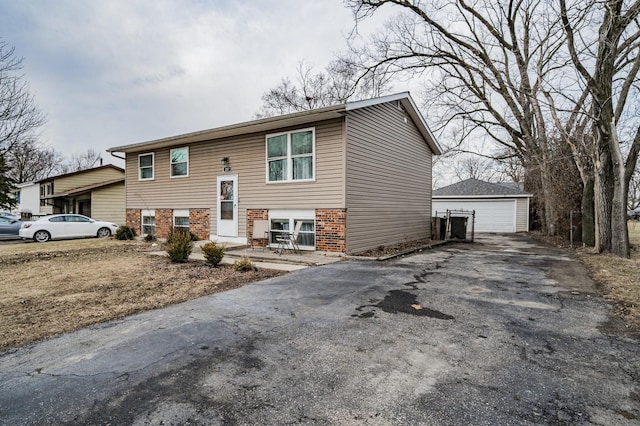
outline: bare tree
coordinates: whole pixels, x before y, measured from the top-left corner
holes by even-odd
[[[627,204],[627,208],[630,210],[636,209],[636,208],[640,207],[640,171],[637,166],[636,169],[630,180],[629,185],[629,192]]]
[[[350,5],[358,22],[366,19],[382,7],[392,6],[403,12],[387,24],[386,29],[354,54],[364,63],[364,76],[368,73],[400,75],[422,78],[427,96],[426,105],[429,118],[438,122],[442,128],[455,127],[461,135],[455,142],[460,146],[470,140],[487,139],[492,142],[502,157],[505,150],[510,158],[516,158],[524,167],[538,170],[543,196],[549,200],[553,179],[546,167],[550,163],[545,105],[539,100],[543,82],[556,72],[559,65],[553,60],[564,41],[559,18],[548,13],[547,4],[549,0],[526,0],[514,2],[479,0],[470,4],[464,1],[442,0],[432,2],[396,0],[349,0]],[[552,225],[557,219],[557,208],[550,202],[545,204],[544,220],[548,233],[554,229]],[[464,147],[462,151],[473,151]]]
[[[100,153],[90,148],[85,152],[80,154],[76,154],[72,155],[64,171],[69,172],[79,171],[89,169],[96,166],[101,160],[101,153]]]
[[[501,176],[496,162],[490,159],[466,154],[468,155],[458,156],[453,163],[453,171],[456,177],[461,180],[471,179],[475,179],[492,182],[501,180]]]
[[[18,183],[36,181],[44,179],[56,174],[63,173],[65,169],[63,166],[64,161],[60,153],[51,148],[44,146],[37,141],[28,139],[17,143],[6,153],[7,162],[10,169],[10,176]]]
[[[637,112],[631,114],[628,99],[636,98],[639,93],[638,74],[640,67],[640,0],[580,0],[567,7],[565,0],[477,1],[470,3],[464,0],[349,0],[357,21],[368,18],[380,8],[391,4],[403,13],[388,24],[387,29],[370,43],[373,47],[359,49],[360,58],[364,58],[364,73],[371,72],[421,76],[425,82],[432,117],[439,116],[442,126],[455,125],[463,135],[458,142],[477,137],[478,131],[517,157],[528,175],[538,175],[544,207],[544,220],[549,231],[559,219],[554,191],[567,186],[557,186],[557,175],[563,169],[553,166],[557,159],[574,162],[583,186],[582,203],[583,219],[589,220],[588,205],[595,203],[595,245],[597,250],[628,256],[628,240],[625,211],[628,185],[640,150],[640,129]],[[633,131],[623,137],[620,131],[621,122]]]
[[[621,147],[625,142],[620,136],[620,122],[627,111],[627,101],[630,95],[639,95],[638,72],[640,68],[640,0],[630,1],[619,0],[585,1],[578,5],[573,4],[568,9],[565,0],[559,0],[560,13],[571,59],[579,76],[584,80],[586,89],[593,100],[589,113],[592,117],[594,144],[596,223],[596,249],[600,251],[610,251],[619,256],[630,257],[626,212],[629,182],[635,169],[640,148],[640,124],[637,117],[626,117],[635,122],[635,135],[626,142],[629,147],[626,157]],[[593,27],[593,22],[599,23],[596,32]]]
[[[32,139],[37,129],[45,122],[45,118],[36,105],[33,96],[29,91],[27,84],[19,73],[22,68],[22,59],[16,57],[14,48],[8,46],[6,42],[0,39],[0,154],[4,154],[16,144],[26,139]]]
[[[388,90],[389,77],[379,77],[375,74],[371,74],[364,79],[359,79],[358,69],[351,60],[337,60],[330,63],[324,71],[315,72],[311,66],[303,61],[299,63],[295,83],[288,78],[283,78],[279,85],[264,93],[262,97],[263,105],[255,117],[259,118],[296,112],[340,104],[350,100],[354,100],[378,96]]]
[[[22,67],[22,59],[15,56],[15,49],[8,47],[7,43],[0,39],[0,203],[4,208],[12,204],[6,200],[13,200],[12,193],[15,189],[15,181],[11,176],[11,165],[7,163],[7,153],[20,143],[34,137],[36,129],[43,124],[45,120],[44,116],[37,107],[25,81],[19,73]]]

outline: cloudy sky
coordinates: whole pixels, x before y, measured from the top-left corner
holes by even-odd
[[[305,1],[291,0],[34,0],[25,1],[0,0],[0,37],[24,59],[23,71],[38,104],[49,120],[41,132],[43,141],[67,156],[92,148],[101,152],[110,147],[149,140],[251,120],[261,104],[261,95],[287,76],[293,77],[301,59],[321,70],[338,53],[346,48],[345,38],[353,26],[352,14],[340,0]],[[359,29],[364,34],[383,23],[384,16]],[[123,164],[104,152],[105,163]],[[407,90],[401,83],[393,87],[397,91]]]

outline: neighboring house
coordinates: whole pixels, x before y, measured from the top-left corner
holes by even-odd
[[[95,219],[113,222],[119,224],[125,224],[125,174],[122,168],[110,164],[85,170],[55,176],[39,181],[40,199],[40,206],[39,215],[66,213],[76,213],[85,215]]]
[[[407,92],[384,97],[269,118],[156,140],[111,148],[109,152],[125,153],[127,224],[144,235],[152,233],[161,238],[165,238],[172,227],[188,228],[201,238],[259,245],[251,236],[254,220],[268,220],[270,224],[269,244],[274,246],[278,232],[294,230],[297,222],[301,222],[299,243],[302,249],[353,253],[403,241],[430,237],[432,155],[442,152]]]
[[[34,215],[38,216],[40,207],[40,186],[38,182],[26,182],[15,185],[17,189],[15,193],[17,204],[12,211],[14,213],[19,214],[24,218],[28,218]]]
[[[474,179],[468,179],[433,191],[433,211],[440,216],[448,210],[475,210],[475,232],[492,232],[503,233],[524,232],[529,230],[529,206],[531,194],[526,193],[513,184],[496,184]]]

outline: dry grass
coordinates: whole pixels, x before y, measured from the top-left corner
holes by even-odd
[[[640,331],[640,222],[629,221],[629,235],[632,246],[631,259],[624,259],[610,255],[594,254],[586,250],[579,250],[580,257],[587,266],[592,277],[601,284],[604,296],[616,305],[616,314],[622,318],[627,328],[636,332]]]
[[[227,266],[212,268],[202,262],[192,261],[186,264],[172,264],[168,259],[143,253],[151,247],[146,243],[91,239],[45,243],[0,245],[0,351],[20,346],[39,340],[146,310],[153,309],[241,286],[247,283],[283,274],[279,271],[263,270],[240,273]]]

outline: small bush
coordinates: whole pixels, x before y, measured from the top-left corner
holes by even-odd
[[[192,253],[194,244],[189,233],[182,231],[178,231],[174,232],[171,232],[168,237],[166,247],[166,251],[171,261],[175,263],[183,263],[188,262],[189,255]]]
[[[194,241],[198,241],[199,239],[197,235],[190,231],[189,233],[190,235],[191,240]]]
[[[147,242],[155,241],[156,239],[156,237],[155,236],[151,234],[147,234],[146,236],[145,234],[144,240]]]
[[[249,271],[256,270],[256,268],[249,258],[245,257],[243,257],[240,259],[235,261],[233,265],[233,268],[237,271],[244,272]]]
[[[225,247],[223,246],[218,246],[215,242],[210,242],[205,244],[201,248],[202,252],[205,258],[207,263],[214,267],[216,267],[221,261],[224,255]]]
[[[128,226],[125,225],[121,225],[116,231],[114,237],[118,240],[132,240],[134,239],[136,234],[134,229]]]

